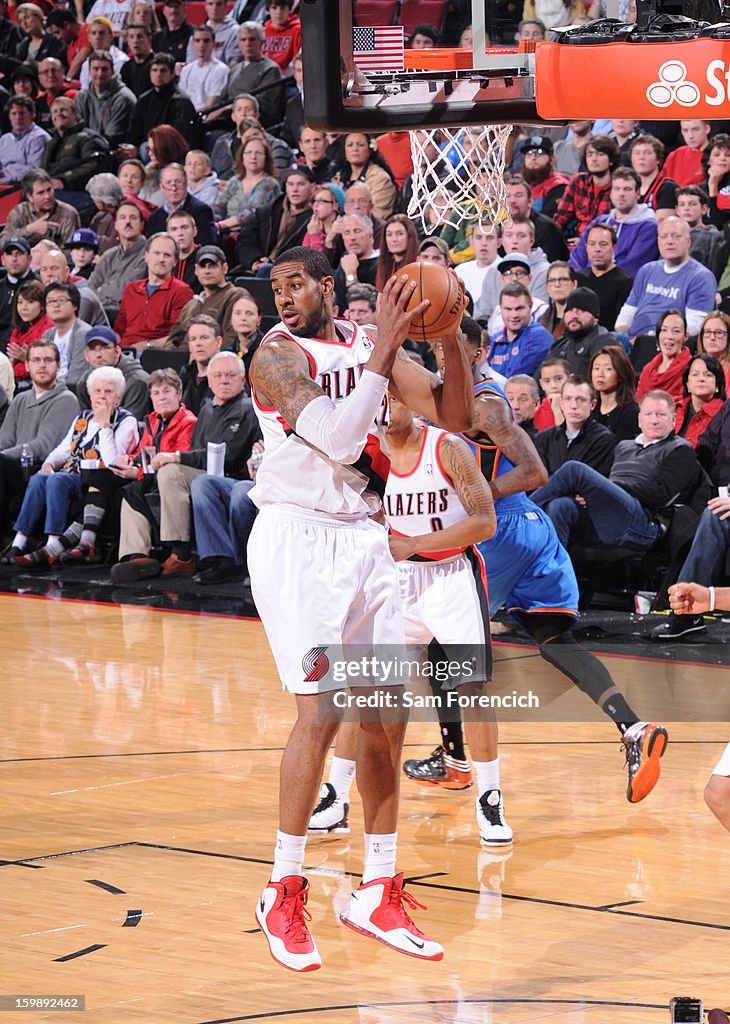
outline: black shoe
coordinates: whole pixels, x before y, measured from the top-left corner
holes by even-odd
[[[692,634],[706,633],[706,627],[702,615],[678,615],[672,614],[667,621],[654,628],[650,634],[652,641],[670,641],[679,639]]]
[[[145,556],[135,556],[125,561],[121,561],[113,566],[111,570],[111,577],[116,582],[132,582],[142,579],[160,577],[162,570],[162,566],[158,560]]]
[[[7,565],[16,565],[15,559],[23,554],[23,549],[11,545],[10,547],[6,548],[0,557],[0,564]]]
[[[204,569],[193,576],[193,581],[198,584],[203,585],[211,585],[228,582],[236,582],[243,581],[244,577],[243,567],[238,565],[230,559],[221,557],[216,563]]]

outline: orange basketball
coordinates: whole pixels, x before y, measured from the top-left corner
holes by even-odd
[[[414,309],[422,299],[430,300],[430,307],[413,321],[409,333],[410,338],[417,341],[431,341],[439,338],[460,322],[464,308],[464,292],[460,280],[452,271],[434,263],[426,262],[415,262],[404,267],[396,273],[399,278],[406,274],[417,286],[410,300],[407,309]]]

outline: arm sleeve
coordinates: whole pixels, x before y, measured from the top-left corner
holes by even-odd
[[[352,464],[358,459],[366,443],[369,430],[387,392],[388,378],[371,372],[366,369],[354,390],[337,407],[325,394],[311,401],[300,414],[296,424],[296,433],[334,461],[344,464]]]
[[[685,310],[687,321],[687,329],[690,336],[695,336],[699,334],[702,326],[703,320],[714,304],[714,301],[711,306],[704,310],[700,309],[694,309],[687,306]]]
[[[627,301],[620,310],[616,318],[616,327],[624,327],[629,330],[639,307],[631,305]]]

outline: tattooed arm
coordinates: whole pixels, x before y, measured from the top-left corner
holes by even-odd
[[[284,337],[277,337],[258,348],[251,365],[251,381],[259,400],[276,408],[287,425],[300,437],[333,461],[345,464],[355,463],[364,449],[375,419],[387,392],[388,377],[365,370],[356,386],[346,398],[336,405],[311,378],[306,355],[299,346]]]
[[[390,536],[389,541],[392,555],[397,560],[403,560],[418,552],[436,552],[471,545],[494,536],[497,524],[492,496],[488,485],[468,447],[462,439],[451,435],[445,435],[442,440],[439,449],[440,459],[467,514],[467,518],[444,529],[415,537]]]
[[[471,369],[460,340],[460,331],[457,327],[456,332],[441,339],[445,362],[443,379],[410,359],[405,351],[401,349],[397,353],[392,373],[392,381],[401,400],[411,410],[447,430],[460,431],[469,429],[473,414],[473,381]]]
[[[301,411],[314,399],[325,396],[323,390],[312,380],[306,355],[300,347],[283,335],[258,348],[251,362],[250,379],[258,399],[262,405],[274,406],[289,426],[295,428]]]
[[[484,433],[498,446],[513,465],[513,469],[489,482],[493,498],[499,498],[525,491],[530,491],[546,483],[548,475],[531,439],[514,421],[508,405],[501,399],[481,394],[475,399],[472,430]]]

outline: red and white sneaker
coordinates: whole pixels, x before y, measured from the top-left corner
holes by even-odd
[[[378,940],[388,946],[407,955],[428,960],[442,960],[444,953],[442,946],[427,937],[416,927],[405,907],[428,909],[404,890],[404,875],[400,873],[393,877],[383,877],[363,884],[353,893],[340,915],[340,920],[351,929]]]
[[[312,917],[306,909],[309,891],[308,882],[304,877],[292,875],[277,882],[270,881],[265,888],[256,909],[256,919],[268,942],[272,958],[281,965],[293,971],[302,972],[312,971],[321,968],[321,959],[307,924]]]

